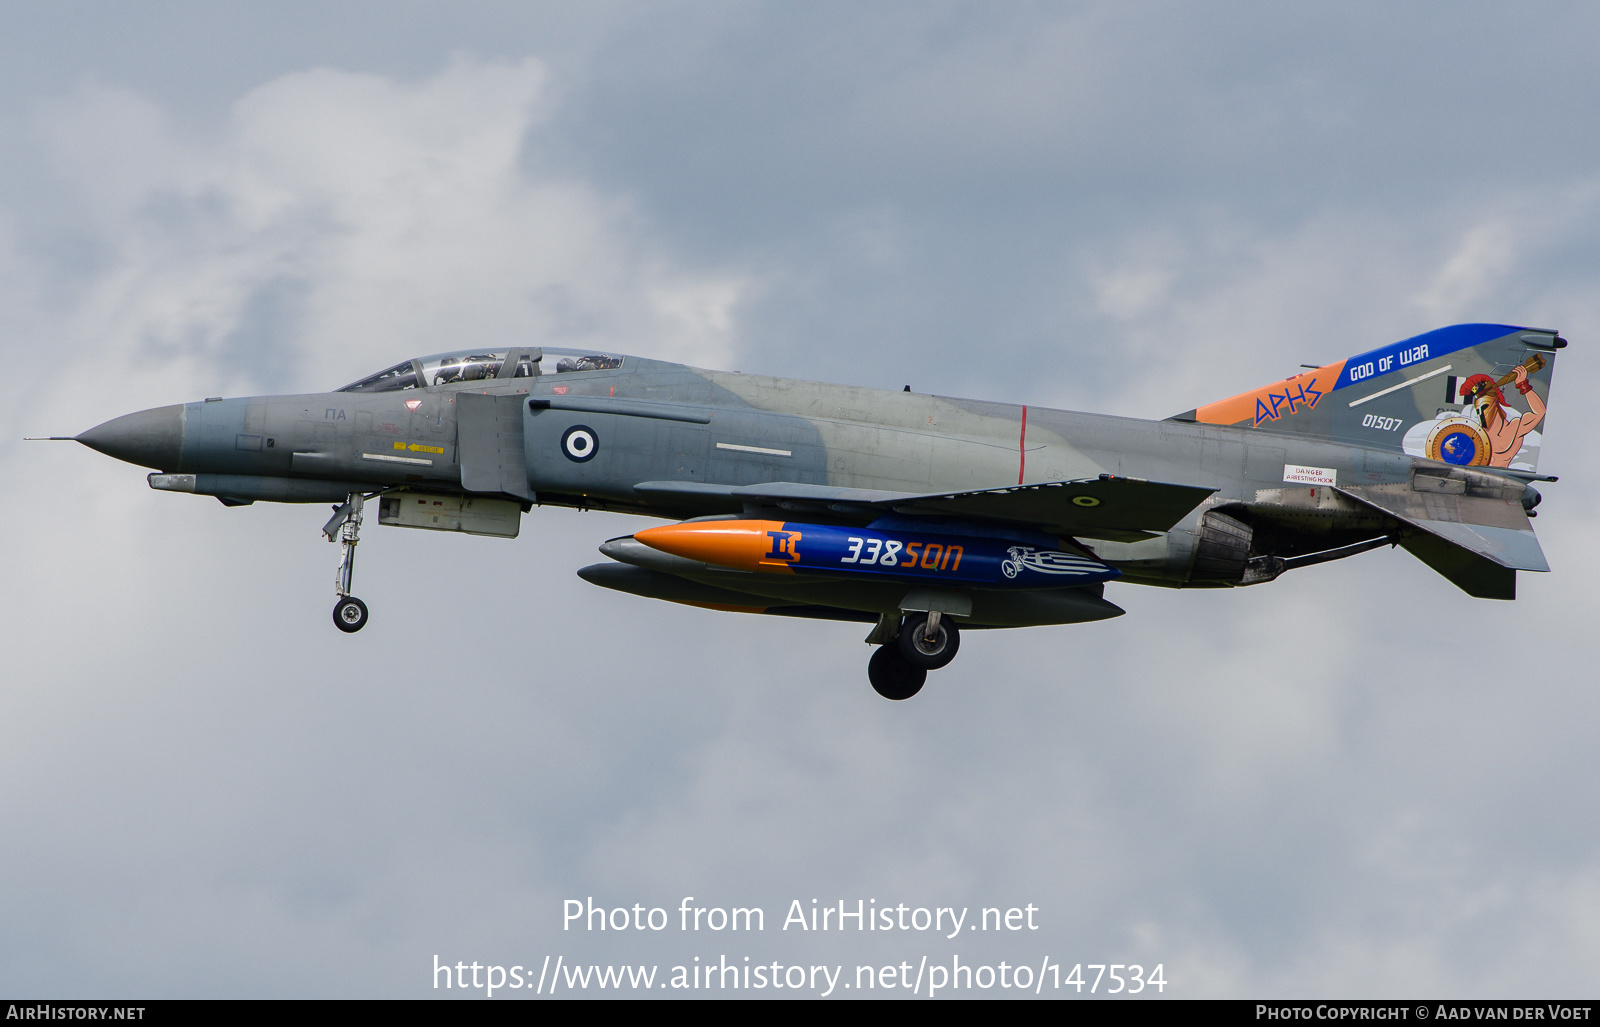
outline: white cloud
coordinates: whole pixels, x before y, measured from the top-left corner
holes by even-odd
[[[736,335],[735,312],[750,283],[738,273],[686,267],[662,248],[627,197],[606,194],[576,179],[530,173],[525,151],[538,148],[548,92],[540,63],[495,64],[459,58],[433,77],[414,82],[322,69],[285,75],[242,96],[225,125],[212,132],[183,131],[146,100],[120,89],[94,85],[49,106],[41,120],[54,165],[74,186],[101,256],[70,309],[48,311],[65,346],[94,346],[104,378],[173,400],[206,393],[331,388],[404,356],[474,345],[524,343],[621,350],[715,366],[731,361]]]
[[[518,544],[469,550],[470,581],[443,582],[435,540],[369,527],[358,582],[369,597],[396,590],[401,601],[373,605],[397,635],[331,649],[325,610],[334,550],[315,536],[322,509],[252,507],[231,518],[210,501],[150,493],[139,471],[80,449],[7,446],[0,467],[28,477],[30,502],[0,511],[0,530],[27,543],[12,554],[0,606],[14,645],[6,675],[1,810],[77,840],[71,860],[52,858],[53,844],[11,857],[7,877],[31,876],[34,891],[0,898],[0,920],[28,928],[0,933],[0,959],[30,981],[109,981],[121,993],[270,993],[273,974],[315,993],[413,989],[414,950],[450,941],[459,910],[431,894],[463,862],[549,904],[565,870],[528,871],[549,858],[517,828],[481,830],[522,801],[503,787],[533,766],[492,756],[476,770],[488,797],[457,811],[463,764],[446,755],[433,776],[411,774],[381,755],[376,778],[338,753],[365,749],[342,712],[289,712],[268,695],[315,695],[314,706],[373,684],[361,722],[379,725],[396,697],[434,724],[404,747],[480,752],[481,732],[509,722],[503,701],[460,701],[462,667],[540,659],[570,677],[564,644],[619,599],[571,576],[615,526],[543,512]],[[4,417],[18,434],[71,433],[130,410],[214,395],[330,388],[408,355],[493,342],[600,348],[722,367],[733,361],[747,277],[677,259],[627,197],[535,168],[548,90],[541,64],[459,60],[417,82],[324,69],[282,75],[240,97],[223,124],[200,131],[127,89],[92,84],[41,109],[37,139],[71,205],[54,214],[56,236],[82,239],[87,258],[57,266],[21,232],[0,234],[0,266],[8,296],[7,364],[37,376]],[[539,739],[543,776],[573,773],[607,747],[573,748],[586,729],[549,707],[525,710],[499,750],[509,757]],[[317,983],[327,944],[351,946],[354,980]],[[530,555],[555,560],[531,602],[518,585]],[[475,710],[457,742],[441,741],[439,709]],[[474,615],[442,594],[464,588],[496,608]],[[417,803],[437,825],[393,833]],[[63,761],[63,737],[94,750]],[[42,901],[68,910],[47,928]],[[556,685],[507,697],[514,708]],[[37,339],[50,339],[51,360],[37,359]]]
[[[1340,209],[1288,224],[1266,224],[1213,214],[1155,233],[1130,228],[1083,247],[1070,274],[1082,287],[1111,359],[1062,384],[1061,405],[1147,417],[1164,416],[1242,392],[1299,371],[1301,363],[1323,364],[1447,324],[1492,320],[1575,331],[1600,319],[1600,304],[1575,273],[1570,252],[1591,238],[1600,215],[1595,185],[1581,178],[1534,200],[1512,191],[1421,212],[1404,225],[1375,211]]]

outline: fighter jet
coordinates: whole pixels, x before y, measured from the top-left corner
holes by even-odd
[[[523,515],[546,504],[648,515],[668,522],[599,545],[607,561],[578,569],[583,580],[624,593],[721,611],[870,623],[868,679],[886,699],[908,699],[956,656],[962,631],[1095,621],[1125,612],[1106,598],[1107,582],[1198,588],[1254,587],[1301,568],[1397,544],[1475,598],[1514,599],[1516,572],[1549,570],[1529,520],[1539,502],[1537,464],[1555,354],[1567,344],[1554,330],[1465,323],[1432,331],[1156,421],[708,370],[633,356],[524,347],[474,349],[405,360],[329,393],[207,400],[150,409],[113,419],[74,438],[94,450],[147,468],[150,488],[215,497],[228,507],[268,502],[337,504],[322,533],[342,545],[333,621],[342,632],[360,631],[369,608],[352,594],[353,557],[369,502],[376,500],[378,524],[516,538]]]

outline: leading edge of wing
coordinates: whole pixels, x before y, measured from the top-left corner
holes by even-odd
[[[920,498],[920,494],[881,490],[858,489],[779,481],[740,486],[688,481],[648,481],[633,485],[634,491],[649,495],[668,495],[689,497],[728,498],[744,501],[790,501],[827,504],[874,505]]]
[[[1215,488],[1174,484],[1102,474],[1096,478],[921,496],[895,503],[894,509],[901,513],[995,520],[1034,526],[1056,534],[1119,541],[1133,541],[1167,531],[1214,492]]]
[[[1166,531],[1217,490],[1210,488],[1149,481],[1142,479],[1101,475],[1095,478],[955,492],[917,494],[783,482],[728,487],[709,483],[654,481],[633,486],[642,494],[755,503],[814,505],[842,513],[890,513],[994,521],[1028,526],[1056,534],[1119,541],[1133,541]]]

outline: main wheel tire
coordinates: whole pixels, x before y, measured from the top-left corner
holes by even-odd
[[[901,627],[897,640],[898,650],[909,664],[927,670],[936,670],[948,665],[955,657],[959,648],[959,631],[954,621],[947,616],[942,617],[932,643],[924,639],[927,614],[914,614],[907,617]]]
[[[339,599],[333,611],[333,621],[340,631],[351,633],[361,630],[368,621],[368,610],[363,601],[352,596],[347,596]]]
[[[891,644],[878,647],[869,661],[868,672],[872,687],[884,698],[897,701],[908,699],[917,694],[925,683],[927,672],[924,668],[914,666],[906,661],[896,646]]]

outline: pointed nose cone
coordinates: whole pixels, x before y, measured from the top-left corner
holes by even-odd
[[[113,419],[76,436],[76,440],[92,449],[120,460],[162,471],[178,470],[183,442],[184,406],[172,405],[137,412]]]

